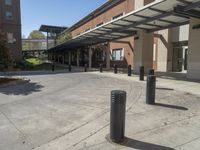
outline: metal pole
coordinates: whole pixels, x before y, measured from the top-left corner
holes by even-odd
[[[118,70],[117,65],[114,65],[114,73],[117,74],[118,72]]]
[[[156,104],[155,103],[155,99],[156,89],[156,76],[154,75],[149,75],[147,76],[147,80],[146,95],[146,103],[152,105]]]
[[[125,131],[125,122],[126,104],[126,93],[125,91],[113,90],[115,91],[111,91],[111,104],[110,121],[110,138],[112,142],[118,143],[122,143],[124,141],[125,137],[124,135]]]
[[[141,66],[140,69],[140,81],[144,81],[144,66]]]
[[[100,73],[103,73],[103,66],[104,65],[100,64]]]
[[[132,72],[131,74],[131,65],[128,65],[128,76],[131,76]]]
[[[71,65],[69,63],[68,69],[70,73],[72,69],[71,70]]]
[[[85,72],[87,72],[87,66],[89,65],[85,64],[84,69]]]

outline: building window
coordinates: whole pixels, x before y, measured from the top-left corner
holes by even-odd
[[[5,0],[5,5],[12,5],[12,0]]]
[[[98,27],[104,24],[102,21],[101,23],[97,24],[96,27]]]
[[[120,49],[113,49],[112,52],[112,60],[115,61],[123,61],[124,57],[124,49],[122,48],[118,48]]]
[[[13,15],[12,12],[8,11],[6,11],[5,16],[7,20],[12,20],[13,19]]]
[[[7,42],[10,44],[12,44],[16,42],[16,40],[13,35],[13,33],[7,33]]]
[[[121,13],[117,15],[113,17],[112,16],[112,20],[114,20],[124,15],[126,13]]]
[[[90,30],[91,29],[89,28],[84,31],[86,32]]]

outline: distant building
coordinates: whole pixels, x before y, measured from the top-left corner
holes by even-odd
[[[21,42],[21,21],[20,4],[20,0],[0,0],[0,31],[4,33],[7,39],[7,46],[11,55],[11,58],[15,61],[20,61],[22,57],[21,51],[22,47]]]

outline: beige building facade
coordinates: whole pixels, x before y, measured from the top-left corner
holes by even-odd
[[[7,39],[7,46],[11,55],[12,60],[15,61],[20,61],[22,56],[21,49],[22,49],[21,42],[21,23],[20,4],[20,0],[0,0],[0,29],[5,35]]]

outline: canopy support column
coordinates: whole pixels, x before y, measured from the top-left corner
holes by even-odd
[[[188,56],[188,70],[187,77],[191,79],[198,79],[199,81],[200,77],[200,49],[199,51],[200,45],[199,39],[200,35],[200,30],[198,29],[193,29],[194,26],[200,24],[200,19],[197,19],[191,18],[190,23],[189,35]]]
[[[137,37],[135,39],[134,57],[134,70],[138,75],[141,66],[144,66],[145,70],[146,73],[148,70],[153,68],[153,46],[154,42],[153,33],[146,33],[145,31],[141,30],[138,33]]]
[[[71,65],[71,51],[69,51],[68,54],[68,65]]]
[[[110,47],[110,43],[108,43],[106,49],[106,68],[109,69],[110,69],[110,58],[111,54]]]
[[[92,66],[92,56],[93,52],[91,46],[89,49],[89,67],[91,70]]]
[[[79,62],[80,58],[80,50],[78,48],[77,53],[77,67],[81,66],[80,65],[80,60]]]
[[[63,53],[62,59],[62,63],[65,64],[65,53]]]

